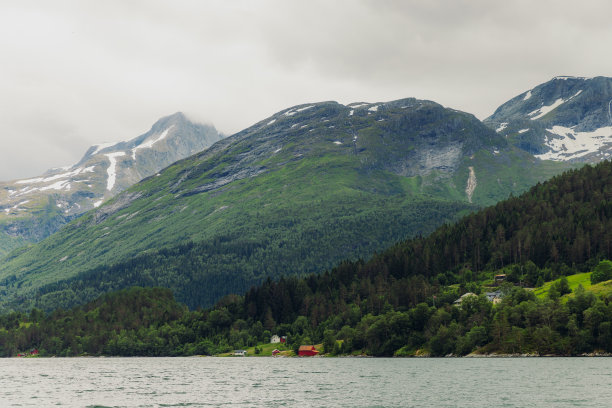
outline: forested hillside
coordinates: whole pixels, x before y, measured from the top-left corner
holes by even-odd
[[[13,314],[3,317],[0,342],[6,355],[30,347],[39,347],[51,354],[176,355],[199,353],[212,354],[265,342],[270,334],[288,335],[291,345],[321,343],[328,354],[413,355],[464,355],[470,353],[523,353],[569,355],[587,353],[612,352],[612,303],[609,256],[612,177],[612,162],[568,172],[533,188],[529,192],[468,216],[456,224],[441,227],[428,237],[415,238],[399,244],[365,262],[343,262],[329,272],[304,278],[292,277],[269,280],[244,294],[225,296],[213,309],[189,311],[175,302],[167,291],[134,289],[107,296],[96,302],[67,312],[57,311],[41,321],[38,309],[28,315]],[[571,289],[565,276],[593,270],[592,285],[587,291],[581,286]],[[484,294],[492,286],[494,274],[506,273],[506,282],[500,288],[501,303],[494,304]],[[131,301],[148,298],[161,299],[162,312],[155,312],[159,320],[148,319],[152,306]],[[553,281],[546,296],[540,297],[523,287],[540,286],[545,281]],[[83,339],[94,333],[106,333],[92,345]],[[475,296],[465,296],[459,306],[453,303],[468,290]],[[96,309],[115,308],[115,312],[103,314]],[[52,332],[60,340],[49,343]],[[132,326],[132,321],[148,323]]]

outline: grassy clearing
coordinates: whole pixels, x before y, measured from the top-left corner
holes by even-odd
[[[589,290],[599,296],[600,295],[608,296],[612,294],[612,280],[608,280],[608,281],[598,283],[594,285],[590,286]]]
[[[583,273],[569,276],[567,277],[570,289],[573,291],[581,284],[586,290],[591,290],[591,282],[590,280],[591,272],[586,272],[588,273]],[[534,290],[535,295],[539,298],[544,298],[548,297],[548,293],[550,288],[555,281],[549,281],[551,282],[546,282],[543,286]]]
[[[288,347],[282,343],[268,343],[264,344],[260,344],[256,347],[258,347],[260,351],[258,354],[255,351],[255,347],[246,348],[248,356],[259,356],[263,357],[268,356],[272,356],[273,350],[277,349],[281,351],[280,355],[285,356],[293,356],[294,354],[292,350]]]
[[[607,296],[612,294],[612,280],[607,281],[592,285],[590,280],[591,272],[578,274],[567,277],[570,289],[572,290],[572,293],[563,296],[561,300],[568,301],[566,300],[574,296],[574,291],[580,284],[588,291],[592,292],[598,296]],[[542,299],[548,297],[548,293],[551,286],[555,281],[547,282],[541,287],[533,290],[537,297]]]
[[[291,348],[282,343],[264,343],[244,349],[247,351],[247,357],[271,357],[274,350],[277,349],[280,351],[279,356],[287,357],[291,357],[295,356],[295,355]],[[235,352],[231,351],[231,352],[224,353],[217,355],[220,357],[233,357]],[[256,347],[260,350],[259,353],[256,353]]]

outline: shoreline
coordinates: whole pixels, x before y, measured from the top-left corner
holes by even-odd
[[[67,357],[49,356],[25,357],[11,356],[13,357],[2,357],[8,359],[25,359],[29,360],[36,359],[53,359],[57,358],[76,359],[95,359],[106,358],[110,359],[121,358],[281,358],[283,359],[288,358],[292,359],[294,358],[305,359],[312,358],[316,359],[321,358],[338,358],[343,359],[347,358],[368,359],[455,359],[474,358],[478,359],[495,358],[601,358],[612,357],[612,353],[600,352],[594,352],[575,355],[559,355],[551,354],[541,355],[533,353],[495,354],[470,354],[463,356],[452,355],[440,356],[421,355],[417,356],[381,356],[383,357],[364,355],[347,355],[331,356],[323,355],[304,357],[306,356],[268,356],[254,355],[241,357],[237,356],[203,355],[181,356],[109,356],[105,355],[97,356],[71,356]]]

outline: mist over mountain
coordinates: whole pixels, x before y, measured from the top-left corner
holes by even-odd
[[[68,221],[93,208],[99,207],[102,203],[142,179],[153,174],[176,161],[198,152],[219,140],[221,136],[213,126],[193,123],[180,112],[158,120],[148,132],[128,141],[95,145],[89,148],[79,162],[69,167],[51,169],[39,177],[0,183],[0,255],[14,247],[27,242],[36,242],[55,232]]]

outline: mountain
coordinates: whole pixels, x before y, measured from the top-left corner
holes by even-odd
[[[595,163],[610,157],[612,150],[612,78],[602,77],[591,78],[560,76],[525,92],[503,104],[484,122],[499,134],[505,137],[512,143],[542,159],[583,163]]]
[[[204,149],[220,139],[220,135],[212,126],[193,123],[180,112],[158,120],[148,132],[128,141],[95,145],[89,148],[81,160],[73,166],[52,169],[39,177],[0,183],[0,255],[15,247],[27,242],[39,241],[57,230],[68,221],[93,208],[97,208],[105,201],[142,179],[153,174],[180,159],[187,157]]]
[[[288,108],[146,179],[75,220],[40,244],[14,251],[0,264],[0,307],[26,308],[33,305],[46,309],[82,303],[108,291],[134,285],[169,287],[190,306],[209,305],[227,293],[241,293],[267,278],[320,272],[345,259],[364,259],[404,238],[433,231],[437,226],[525,189],[569,167],[565,164],[541,161],[508,143],[504,137],[489,129],[472,115],[447,108],[433,102],[413,98],[384,103],[356,103],[344,105],[329,101]]]

